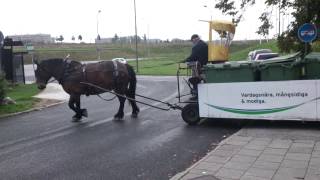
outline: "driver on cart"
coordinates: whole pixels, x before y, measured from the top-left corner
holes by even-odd
[[[190,100],[197,100],[197,86],[203,79],[201,76],[201,70],[202,66],[207,64],[208,60],[208,46],[205,42],[200,39],[199,35],[195,34],[191,36],[191,41],[193,44],[191,55],[187,58],[186,59],[184,62],[186,62],[189,68],[190,67],[192,70],[192,76],[189,80],[193,87],[191,91],[192,97],[191,96]]]

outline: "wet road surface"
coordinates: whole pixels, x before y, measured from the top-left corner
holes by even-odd
[[[160,180],[169,178],[189,167],[217,145],[223,139],[237,131],[241,127],[227,121],[215,120],[207,120],[196,126],[189,126],[183,121],[178,110],[163,111],[140,105],[141,112],[138,119],[130,119],[131,108],[126,102],[126,118],[121,121],[114,121],[112,117],[116,113],[118,106],[118,100],[108,102],[104,101],[95,96],[83,97],[82,98],[82,106],[88,109],[89,116],[80,123],[71,123],[73,113],[65,103],[43,110],[0,119],[0,179],[113,179],[140,179]],[[137,93],[172,102],[176,102],[176,77],[139,77]],[[110,95],[102,95],[106,98],[113,97]]]

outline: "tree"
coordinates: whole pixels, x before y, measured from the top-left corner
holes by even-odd
[[[289,8],[294,10],[291,14],[295,20],[291,22],[287,31],[285,31],[278,35],[278,45],[281,51],[288,52],[292,50],[296,51],[300,51],[304,52],[304,44],[298,39],[297,34],[298,28],[305,23],[309,23],[320,24],[320,13],[319,9],[320,5],[320,0],[265,0],[266,6],[270,7],[277,7],[282,14],[288,10]],[[236,7],[235,0],[217,0],[218,2],[215,6],[215,8],[220,9],[224,14],[233,16],[234,20],[236,24],[240,23],[242,18],[242,14],[247,7],[254,5],[256,0],[241,0],[240,6]],[[265,36],[269,34],[269,30],[272,26],[272,22],[270,19],[270,12],[263,12],[259,18],[261,20],[262,24],[258,29],[257,33]],[[311,47],[308,43],[307,53],[309,52]],[[267,8],[272,9],[274,8]]]
[[[56,39],[56,40],[61,42],[61,44],[64,39],[63,35],[61,35],[57,38]]]
[[[131,43],[135,43],[135,42],[137,38],[137,43],[140,43],[141,41],[141,37],[137,35],[137,37],[135,34],[134,36],[130,36],[130,39]]]
[[[82,41],[82,36],[80,34],[78,37],[79,42],[80,41]]]
[[[72,36],[71,40],[74,41],[75,41],[75,36]]]
[[[118,42],[119,38],[119,37],[116,33],[112,39],[113,44],[114,43]]]
[[[264,12],[264,14],[263,12],[259,18],[260,21],[261,19],[262,24],[258,29],[257,33],[264,36],[265,38],[268,34],[269,36],[269,29],[272,29],[273,27],[273,26],[270,21],[269,16],[270,18],[270,13],[266,12]]]
[[[146,42],[147,41],[147,37],[145,33],[143,36],[143,41]]]

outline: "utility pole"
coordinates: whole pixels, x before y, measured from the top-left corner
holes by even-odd
[[[101,12],[101,10],[98,10],[97,15],[97,35],[96,42],[97,42],[96,46],[97,46],[98,60],[100,60],[101,59],[99,45],[98,41],[100,41],[99,28],[99,15]]]
[[[101,12],[101,10],[98,10],[97,17],[96,16],[97,22],[97,38],[99,35],[99,15]]]
[[[136,53],[135,51],[136,55],[136,72],[139,72],[138,67],[138,44],[137,39],[138,41],[137,34],[137,29],[136,14],[136,1],[134,0],[134,10],[135,24],[135,49]]]
[[[280,21],[281,16],[280,18],[281,12],[280,13],[281,5],[281,1],[279,0],[279,22],[278,26],[279,32],[278,36],[280,36],[280,23],[281,19]]]

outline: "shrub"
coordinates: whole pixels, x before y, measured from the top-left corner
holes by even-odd
[[[312,44],[312,48],[314,52],[320,52],[320,40],[317,41]]]
[[[7,82],[5,78],[4,74],[0,74],[0,102],[2,102],[2,100],[6,97],[7,91]]]

